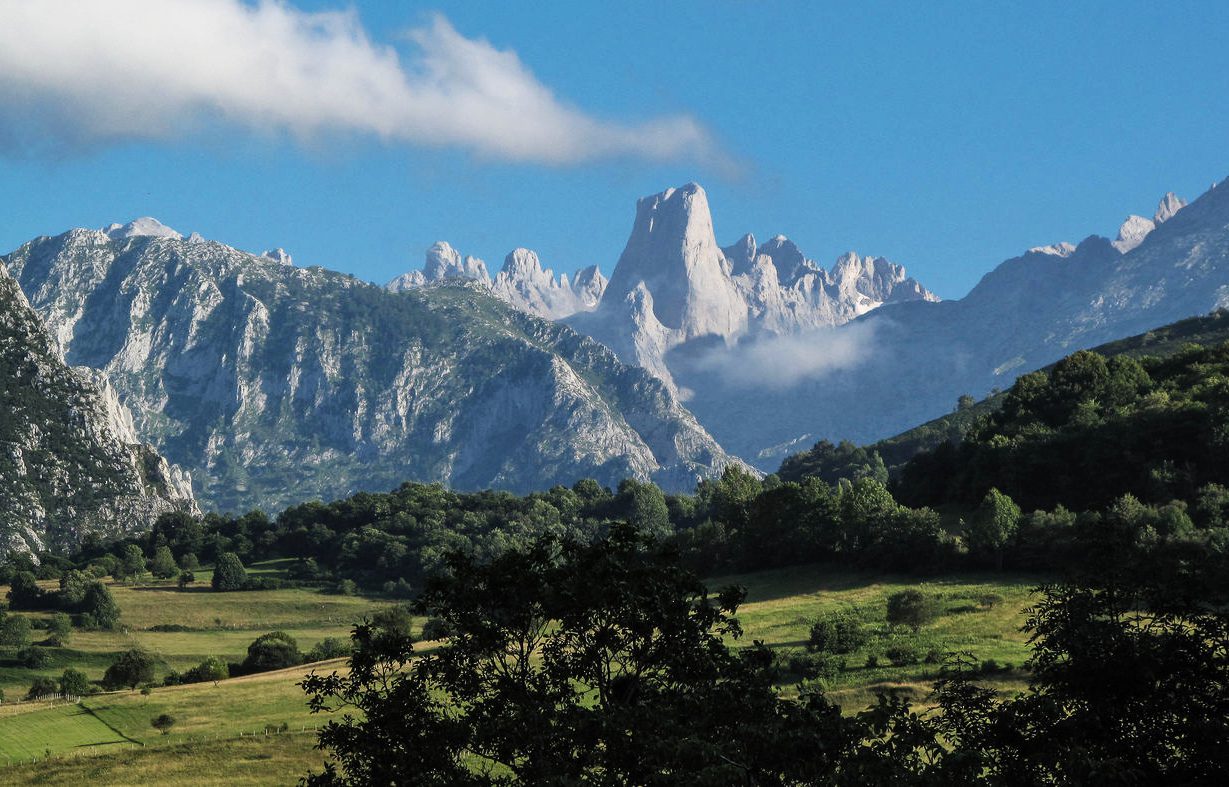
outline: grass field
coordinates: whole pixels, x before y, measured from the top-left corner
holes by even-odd
[[[147,696],[137,692],[104,693],[83,699],[81,705],[53,706],[28,703],[0,705],[0,761],[26,761],[0,768],[0,784],[54,784],[72,781],[93,784],[263,784],[292,782],[322,760],[309,729],[326,719],[308,714],[301,690],[295,685],[310,669],[329,670],[345,666],[338,661],[202,684],[154,688]],[[823,684],[831,696],[852,712],[872,702],[876,691],[905,690],[922,702],[941,666],[935,662],[893,666],[880,656],[878,667],[866,667],[867,656],[881,655],[887,644],[906,637],[922,651],[968,651],[980,659],[1021,665],[1028,656],[1026,637],[1019,631],[1036,577],[1001,575],[963,575],[919,580],[901,576],[880,576],[813,566],[710,579],[710,588],[739,583],[749,588],[747,602],[738,613],[745,630],[742,645],[758,639],[783,652],[804,649],[811,623],[818,615],[839,610],[857,615],[875,636],[865,647],[846,657],[847,669]],[[165,669],[184,669],[213,654],[238,662],[250,641],[267,630],[282,629],[294,634],[304,651],[324,636],[346,636],[353,621],[388,602],[296,589],[217,594],[204,590],[179,591],[171,586],[112,586],[127,630],[113,633],[75,632],[69,648],[55,650],[55,664],[37,673],[57,675],[68,664],[96,679],[119,651],[138,644],[158,654]],[[940,600],[941,617],[916,634],[889,630],[885,620],[887,596],[906,587],[919,587]],[[0,684],[11,699],[21,696],[35,673],[10,665],[0,668]],[[1025,676],[1016,669],[987,678],[1006,691],[1022,687]],[[151,717],[169,712],[178,722],[165,737],[150,726]],[[155,632],[150,627],[177,623],[193,631]],[[1002,600],[989,607],[977,601],[992,593]],[[289,734],[263,734],[284,725]],[[224,775],[213,767],[226,761]],[[785,693],[798,690],[791,681]]]
[[[75,630],[67,647],[47,649],[51,661],[46,668],[31,670],[12,663],[11,653],[0,647],[0,688],[11,701],[24,695],[35,675],[59,676],[69,665],[85,672],[92,680],[98,680],[120,652],[137,646],[152,652],[160,661],[159,677],[172,670],[181,671],[196,665],[210,655],[241,662],[248,645],[262,633],[282,629],[295,637],[304,653],[325,637],[347,637],[354,622],[389,602],[353,596],[332,595],[311,588],[215,593],[209,589],[210,569],[195,572],[199,582],[182,592],[171,582],[130,585],[111,582],[108,586],[121,610],[121,629],[110,633]],[[284,560],[255,565],[248,573],[278,576],[284,571]],[[154,626],[185,626],[189,631],[153,631]],[[50,617],[50,613],[15,613],[28,615],[33,621]],[[34,630],[35,642],[45,637],[44,631]],[[8,589],[0,585],[0,599]],[[45,582],[49,589],[57,585]]]

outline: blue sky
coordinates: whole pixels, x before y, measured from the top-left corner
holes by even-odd
[[[329,35],[290,36],[312,90],[294,82],[263,94],[264,68],[283,68],[280,44],[234,73],[224,66],[246,56],[244,35],[221,34],[238,55],[185,44],[219,8],[237,25],[251,9],[232,0],[122,0],[107,6],[118,25],[86,20],[68,41],[64,13],[24,13],[57,4],[0,0],[0,53],[34,40],[39,47],[0,59],[0,249],[8,251],[33,236],[152,214],[171,226],[256,251],[282,245],[302,264],[319,264],[380,282],[421,264],[424,249],[441,238],[497,267],[514,246],[532,247],[557,271],[598,263],[609,274],[627,236],[636,198],[695,179],[708,189],[719,242],[784,233],[825,266],[846,249],[893,258],[943,297],[960,297],[992,266],[1030,246],[1113,232],[1129,211],[1149,215],[1165,190],[1192,198],[1229,173],[1229,46],[1229,3],[828,4],[767,2],[486,3],[306,3],[266,7],[265,22],[245,34],[275,35],[307,13],[352,9],[343,37],[366,36],[374,56],[355,46],[329,55]],[[529,104],[505,104],[477,94],[450,104],[471,55],[499,71],[512,61]],[[415,74],[423,50],[438,60],[441,95],[409,112],[384,105],[406,96],[395,68]],[[171,59],[123,68],[97,53],[112,45],[138,51],[143,33],[175,40]],[[370,64],[388,79],[369,86],[365,73]],[[314,74],[316,62],[337,66]]]

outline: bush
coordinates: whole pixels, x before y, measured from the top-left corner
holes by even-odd
[[[73,668],[66,668],[59,679],[59,692],[67,696],[84,696],[93,692],[93,687],[87,676],[82,672]]]
[[[103,685],[110,689],[127,688],[134,689],[140,684],[152,681],[154,672],[155,662],[153,657],[145,651],[134,648],[121,655],[118,660],[107,669],[103,678]]]
[[[799,653],[791,656],[787,662],[789,671],[805,679],[818,679],[829,680],[840,674],[845,669],[846,664],[844,659],[836,655],[824,653]]]
[[[214,591],[225,592],[243,590],[247,584],[247,575],[241,560],[234,552],[224,552],[218,559],[214,569],[211,586]]]
[[[374,613],[371,619],[372,626],[392,632],[409,632],[412,624],[412,616],[410,610],[406,607],[398,605],[386,607]]]
[[[220,681],[230,677],[230,669],[226,662],[215,656],[210,656],[197,666],[184,673],[181,679],[183,683],[213,682],[215,685]]]
[[[181,569],[186,572],[192,572],[200,567],[199,561],[195,553],[189,552],[183,554],[179,559],[178,564]]]
[[[44,593],[38,585],[35,575],[29,571],[20,571],[10,580],[10,589],[7,595],[9,602],[9,609],[14,610],[28,610],[40,608],[44,602]]]
[[[321,661],[349,656],[353,649],[349,640],[333,637],[328,637],[317,643],[307,654],[306,661],[311,662]]]
[[[868,641],[869,637],[859,621],[847,615],[831,615],[819,619],[811,626],[807,649],[813,652],[844,654],[852,653],[861,647]]]
[[[887,600],[887,619],[890,624],[908,626],[916,632],[923,626],[933,621],[938,615],[938,605],[934,598],[916,589],[908,589],[892,594]]]
[[[163,735],[168,734],[170,729],[175,725],[176,720],[171,714],[163,713],[151,719],[151,726],[158,730]]]
[[[421,635],[421,639],[428,641],[433,641],[448,638],[453,634],[448,622],[440,618],[433,617],[428,619],[424,624]]]
[[[333,588],[333,592],[340,595],[349,596],[357,595],[358,589],[356,583],[350,579],[341,579]]]
[[[38,676],[34,680],[26,695],[26,700],[31,700],[54,695],[58,693],[58,688],[56,683],[52,678],[44,676]]]
[[[865,666],[869,669],[873,669],[878,668],[879,664],[879,660],[877,656],[873,654],[867,655]]]
[[[22,666],[28,669],[41,669],[47,667],[50,663],[51,659],[45,648],[33,646],[26,646],[17,651],[15,657],[17,662]]]
[[[910,643],[899,642],[891,645],[885,650],[885,656],[893,665],[898,667],[916,664],[920,661],[920,655],[916,646]]]
[[[284,631],[275,631],[260,636],[249,645],[247,656],[242,666],[243,672],[250,673],[281,669],[303,663],[303,658],[298,648],[296,640]]]
[[[180,624],[157,624],[148,628],[150,632],[158,632],[177,633],[194,631],[195,629],[191,627]]]
[[[20,615],[6,615],[0,623],[0,644],[20,649],[30,644],[31,638],[31,624],[28,618]]]
[[[56,645],[62,646],[68,643],[71,638],[72,630],[72,623],[71,618],[67,613],[59,612],[53,615],[48,624],[48,629]]]

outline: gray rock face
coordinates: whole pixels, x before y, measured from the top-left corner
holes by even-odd
[[[500,271],[492,280],[483,261],[473,257],[464,257],[446,242],[437,242],[427,251],[425,267],[421,270],[409,272],[393,279],[385,287],[392,292],[400,292],[449,281],[469,281],[489,290],[492,294],[509,304],[536,316],[554,320],[596,308],[606,287],[606,281],[597,267],[593,266],[578,271],[572,283],[565,273],[557,278],[552,270],[543,268],[537,254],[531,250],[519,248],[508,254]]]
[[[886,437],[950,411],[961,394],[984,395],[995,387],[1007,388],[1018,375],[1046,365],[1075,351],[1229,306],[1229,188],[1222,184],[1188,205],[1172,195],[1165,196],[1153,220],[1128,221],[1138,232],[1125,228],[1115,241],[1093,235],[1076,246],[1066,243],[1036,248],[990,271],[965,298],[938,304],[922,300],[888,304],[816,338],[828,347],[854,346],[857,358],[784,389],[738,387],[702,368],[690,367],[678,382],[699,392],[687,405],[725,447],[766,467],[775,467],[783,452],[772,447],[811,442],[820,437],[866,442]]]
[[[177,463],[191,469],[201,502],[214,509],[275,508],[315,497],[331,499],[360,490],[387,490],[406,480],[440,481],[462,489],[493,487],[525,491],[590,476],[612,485],[625,476],[652,479],[678,490],[721,471],[731,459],[657,379],[622,364],[605,348],[565,327],[533,317],[490,296],[490,285],[469,281],[486,267],[439,243],[428,261],[433,285],[397,294],[321,268],[296,268],[212,242],[148,236],[113,238],[100,231],[74,230],[54,238],[39,238],[4,259],[72,363],[104,371],[134,416],[134,429]]]
[[[651,371],[685,399],[697,394],[694,387],[679,382],[682,365],[701,347],[710,361],[725,352],[733,360],[741,343],[773,337],[796,336],[844,323],[885,303],[938,299],[896,265],[885,259],[846,254],[829,271],[810,259],[789,239],[778,235],[760,247],[749,233],[725,249],[717,245],[706,193],[694,183],[639,200],[631,235],[615,269],[600,307],[590,314],[576,314],[568,322],[614,349],[621,359]]]
[[[173,510],[196,511],[188,476],[135,436],[131,414],[120,403],[113,387],[97,371],[70,370],[11,275],[0,265],[0,374],[4,380],[0,393],[0,556],[12,552],[36,552],[45,549],[66,549],[79,544],[88,533],[110,538],[146,530],[160,513]]]

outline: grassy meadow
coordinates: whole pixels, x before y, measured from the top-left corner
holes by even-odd
[[[346,636],[355,620],[390,602],[302,589],[214,593],[208,590],[209,571],[197,571],[199,587],[181,591],[170,583],[109,586],[123,614],[121,632],[74,632],[68,647],[54,648],[52,665],[34,672],[12,664],[11,654],[0,652],[0,684],[10,701],[0,706],[0,784],[50,784],[85,780],[92,784],[269,783],[292,782],[310,767],[319,767],[322,753],[312,751],[311,728],[325,720],[308,714],[298,681],[310,671],[344,668],[343,659],[209,683],[153,688],[148,694],[132,691],[99,693],[74,704],[19,702],[35,674],[57,676],[67,666],[77,667],[95,681],[122,650],[138,645],[158,655],[160,674],[193,666],[209,655],[240,662],[249,643],[262,633],[280,628],[294,635],[304,652],[325,636]],[[917,580],[909,577],[868,575],[816,565],[711,579],[710,588],[737,583],[748,587],[748,599],[738,615],[746,632],[737,645],[762,640],[785,655],[804,652],[811,623],[818,615],[840,611],[857,616],[873,635],[867,645],[844,658],[847,668],[821,684],[851,712],[872,702],[876,691],[905,691],[922,703],[941,664],[924,662],[895,667],[882,654],[889,645],[907,639],[920,652],[968,651],[978,659],[1019,666],[1028,656],[1026,638],[1020,629],[1036,578],[1004,575],[964,575]],[[886,599],[892,592],[916,586],[939,600],[940,617],[916,633],[890,629],[886,623]],[[1017,669],[988,674],[986,680],[1009,692],[1024,685],[1024,675]],[[178,721],[166,736],[149,726],[151,717],[168,712]],[[799,677],[786,675],[783,688],[788,695],[800,689]],[[276,575],[283,567],[275,563],[252,567]],[[185,627],[186,631],[151,631],[170,624]],[[215,770],[216,762],[228,762],[225,774]],[[878,657],[877,666],[866,666],[870,656]]]

